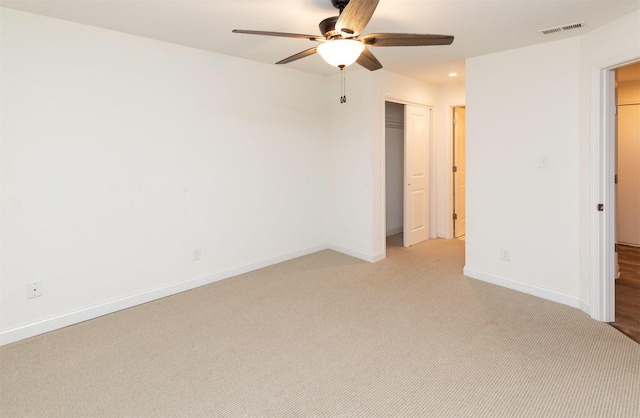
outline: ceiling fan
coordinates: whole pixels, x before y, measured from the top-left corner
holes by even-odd
[[[321,36],[279,32],[234,29],[235,33],[307,39],[320,44],[279,61],[275,64],[285,64],[314,54],[319,53],[326,62],[341,69],[355,62],[372,72],[383,67],[377,59],[366,47],[415,46],[450,45],[455,37],[447,35],[379,33],[360,36],[366,26],[370,20],[380,0],[331,0],[333,6],[341,11],[339,16],[330,17],[321,21],[319,25]]]

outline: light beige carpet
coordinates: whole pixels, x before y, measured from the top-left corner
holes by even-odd
[[[431,240],[408,249],[390,245],[387,259],[374,265],[327,250],[0,348],[1,417],[53,416],[244,417],[361,417],[384,416],[411,417],[452,416],[477,417],[640,417],[640,346],[605,323],[596,322],[579,310],[463,277],[464,242],[457,240]]]

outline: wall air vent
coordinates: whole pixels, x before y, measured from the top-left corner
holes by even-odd
[[[575,29],[579,29],[585,27],[587,23],[583,22],[577,22],[579,23],[574,23],[555,27],[539,30],[538,29],[538,34],[545,35],[562,32]]]

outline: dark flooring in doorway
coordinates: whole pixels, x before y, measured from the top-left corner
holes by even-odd
[[[610,324],[640,344],[640,247],[618,244],[618,259],[620,275],[615,284],[615,322]]]

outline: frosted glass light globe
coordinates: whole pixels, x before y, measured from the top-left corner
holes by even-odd
[[[359,57],[365,47],[363,43],[355,40],[347,39],[337,39],[322,43],[317,47],[317,51],[326,62],[331,65],[337,67],[344,66],[348,66],[354,63]]]

